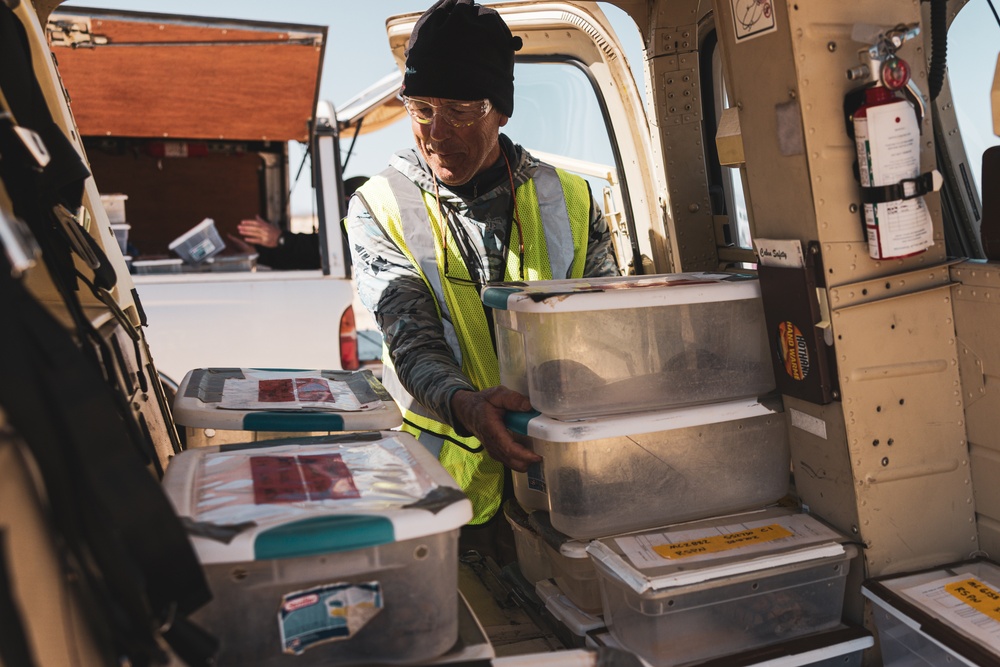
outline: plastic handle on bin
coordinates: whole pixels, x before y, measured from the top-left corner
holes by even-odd
[[[275,527],[264,531],[257,536],[254,543],[255,560],[259,560],[296,557],[360,549],[395,542],[393,523],[385,516],[353,515],[338,515],[311,518]]]
[[[508,299],[510,295],[516,294],[522,291],[520,288],[510,287],[486,287],[482,292],[481,299],[486,306],[494,309],[507,310]]]
[[[287,412],[253,412],[246,415],[243,420],[243,430],[288,432],[295,431],[345,431],[345,425],[343,416],[339,414],[321,413],[291,414]]]
[[[515,412],[509,411],[505,413],[504,420],[506,427],[512,431],[521,435],[528,435],[528,423],[534,418],[541,415],[540,411],[533,410],[524,412]]]

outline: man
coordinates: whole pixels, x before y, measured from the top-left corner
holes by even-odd
[[[350,203],[347,224],[359,295],[383,332],[386,348],[383,383],[404,410],[404,427],[434,453],[468,494],[474,506],[473,526],[506,525],[496,516],[505,488],[505,466],[521,472],[541,458],[515,441],[503,423],[504,412],[530,410],[528,398],[500,385],[491,314],[486,312],[479,296],[481,286],[492,281],[535,280],[618,274],[607,225],[584,180],[540,162],[499,132],[513,112],[513,55],[522,45],[495,11],[464,0],[441,0],[420,17],[408,42],[402,92],[417,146],[394,155],[388,168],[361,187]]]

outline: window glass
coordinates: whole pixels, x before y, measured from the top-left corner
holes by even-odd
[[[514,113],[503,132],[530,151],[537,151],[600,165],[616,171],[609,132],[593,85],[585,73],[573,64],[565,62],[520,62],[515,65],[515,96]],[[602,188],[608,184],[607,180],[586,172],[570,169],[590,180],[592,192],[599,197]]]
[[[1000,48],[1000,25],[986,0],[970,0],[953,21],[948,36],[947,69],[959,126],[978,192],[982,195],[981,179],[982,155],[986,148],[1000,144],[1000,138],[994,134],[991,111],[991,86]]]

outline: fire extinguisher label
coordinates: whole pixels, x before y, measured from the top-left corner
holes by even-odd
[[[810,358],[805,338],[799,328],[790,321],[783,321],[778,325],[777,352],[782,362],[785,373],[794,380],[804,380],[810,371]]]
[[[919,149],[919,131],[916,116],[909,102],[902,100],[889,104],[867,107],[866,118],[854,118],[861,184],[865,187],[891,185],[919,175],[920,162]],[[870,257],[877,259],[897,258],[918,253],[933,245],[933,222],[923,199],[919,198],[864,205]]]

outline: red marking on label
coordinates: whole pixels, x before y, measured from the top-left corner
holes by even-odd
[[[802,380],[808,375],[810,368],[809,354],[805,338],[797,327],[791,321],[783,321],[778,326],[778,352],[783,363],[786,374],[796,380]]]
[[[287,612],[291,612],[305,607],[313,605],[318,603],[320,599],[318,595],[314,594],[310,594],[300,598],[288,600],[283,606],[283,610]]]
[[[258,384],[258,402],[289,402],[294,401],[295,397],[292,381],[291,379],[275,379],[271,380],[260,380]]]
[[[338,499],[359,498],[360,494],[355,484],[350,470],[339,453],[308,456],[257,456],[250,459],[255,504],[273,504]]]
[[[325,380],[317,378],[296,378],[295,383],[297,395],[300,401],[332,403],[337,402],[330,390],[328,384]]]

